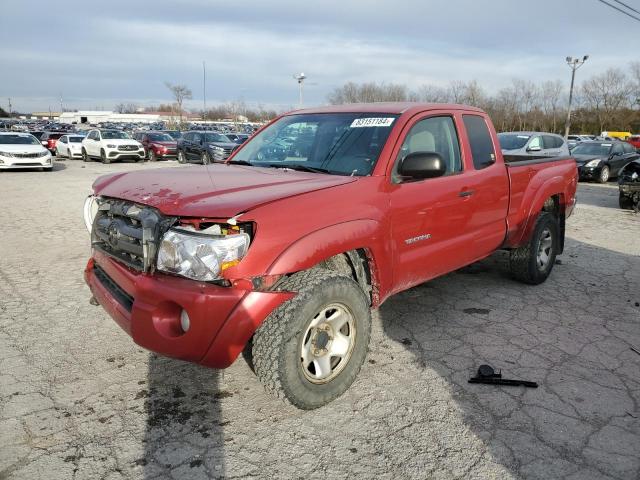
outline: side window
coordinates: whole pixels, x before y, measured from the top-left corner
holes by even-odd
[[[620,154],[623,152],[622,145],[619,143],[615,143],[612,149],[612,154]]]
[[[467,133],[472,153],[474,168],[478,170],[485,168],[491,165],[495,162],[495,153],[490,133],[484,118],[476,115],[463,115],[463,120]]]
[[[624,152],[626,154],[635,152],[634,151],[634,149],[631,144],[627,143],[626,142],[623,146]]]
[[[198,133],[194,133],[196,134],[192,134],[192,141],[195,143],[200,144],[202,141],[202,135]]]
[[[392,172],[392,181],[399,184],[402,180],[398,173],[398,169],[401,162],[408,154],[418,152],[434,152],[439,154],[445,163],[448,175],[461,171],[462,167],[459,142],[453,119],[450,117],[431,117],[419,121],[410,129],[405,138]]]
[[[94,133],[96,132],[92,131],[87,135],[87,139],[94,140],[95,140],[95,136]]]
[[[535,136],[530,142],[527,148],[530,149],[541,149],[542,147],[542,143],[541,138],[543,138],[539,136]]]
[[[542,137],[544,148],[545,149],[557,148],[556,147],[556,141],[555,137],[548,135],[543,135]]]

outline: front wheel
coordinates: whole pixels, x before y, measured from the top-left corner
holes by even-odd
[[[100,154],[101,160],[103,164],[109,164],[111,161],[109,157],[107,156],[105,151],[103,150],[101,150]]]
[[[606,165],[601,168],[600,176],[599,174],[598,181],[599,183],[604,184],[608,182],[610,175],[610,170],[609,166]]]
[[[201,160],[203,165],[207,165],[211,163],[211,158],[208,152],[203,152],[201,156]]]
[[[88,155],[86,149],[82,148],[82,156],[83,162],[89,162],[90,160]]]
[[[150,162],[155,162],[157,161],[157,157],[154,151],[149,149],[148,158]]]
[[[186,159],[183,151],[181,150],[179,150],[177,155],[177,159],[178,163],[182,164],[186,163]]]
[[[512,275],[518,280],[530,284],[539,284],[545,281],[550,274],[553,268],[558,250],[559,243],[559,230],[556,218],[551,214],[547,212],[541,212],[536,222],[532,236],[529,243],[510,252],[510,260],[509,264]]]
[[[254,335],[251,355],[256,374],[269,392],[301,409],[309,410],[321,407],[343,394],[351,385],[359,372],[367,353],[371,330],[371,315],[366,296],[360,286],[350,278],[328,270],[316,269],[295,274],[282,283],[279,290],[297,292],[296,296],[275,310],[263,323]]]

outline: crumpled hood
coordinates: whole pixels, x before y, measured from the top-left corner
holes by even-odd
[[[357,177],[318,174],[271,168],[262,168],[224,164],[213,164],[205,166],[197,166],[182,168],[166,168],[111,174],[99,177],[93,184],[94,194],[126,200],[158,208],[165,215],[173,216],[218,218],[231,217],[269,202],[300,194],[357,181]]]

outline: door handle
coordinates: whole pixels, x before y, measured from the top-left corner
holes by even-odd
[[[459,192],[458,196],[461,197],[467,197],[471,196],[476,192],[473,190],[466,190]]]

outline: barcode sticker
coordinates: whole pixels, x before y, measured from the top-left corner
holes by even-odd
[[[396,118],[358,118],[354,120],[350,126],[351,128],[374,127],[387,127],[391,125]]]

